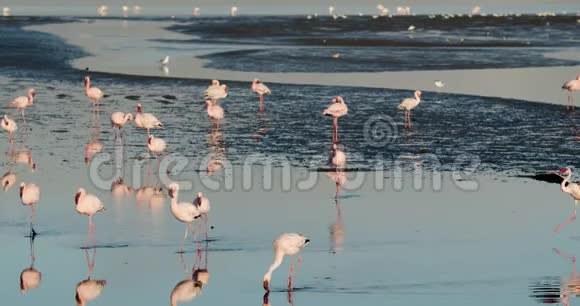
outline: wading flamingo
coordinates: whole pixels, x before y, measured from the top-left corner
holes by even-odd
[[[211,207],[210,202],[208,198],[203,196],[202,192],[198,192],[197,196],[193,203],[196,205],[201,216],[204,220],[205,224],[205,236],[206,242],[208,239],[208,226],[209,214]],[[200,232],[201,230],[201,223],[199,224],[200,228]]]
[[[14,136],[13,135],[17,130],[18,129],[17,125],[14,120],[10,119],[7,115],[4,115],[3,119],[0,121],[0,125],[3,130],[9,134],[9,141],[11,144],[14,140]]]
[[[572,175],[572,171],[569,167],[565,167],[559,171],[558,175],[562,177],[563,179],[561,183],[561,190],[562,192],[570,194],[573,199],[574,199],[575,203],[572,216],[570,219],[560,224],[555,228],[554,232],[559,232],[563,227],[576,220],[576,213],[578,202],[580,199],[580,185],[575,183],[571,183]]]
[[[258,94],[259,95],[260,105],[260,111],[263,112],[264,110],[264,95],[271,95],[271,90],[263,83],[258,79],[254,79],[252,83],[252,88],[251,86],[252,91]]]
[[[147,134],[149,137],[150,133],[150,130],[153,129],[162,128],[163,124],[153,115],[149,113],[142,113],[142,105],[139,103],[137,106],[137,112],[134,119],[135,125],[140,128],[143,128],[147,130]]]
[[[344,100],[340,95],[332,100],[332,104],[325,109],[322,114],[325,116],[333,116],[333,143],[338,143],[338,118],[342,117],[348,113],[348,108]]]
[[[89,221],[87,237],[85,244],[85,249],[89,248],[88,247],[88,243],[90,234],[93,233],[93,240],[96,245],[96,234],[94,230],[93,216],[97,213],[106,210],[102,203],[100,199],[95,195],[86,192],[84,188],[79,188],[75,196],[75,208],[76,212],[82,215],[88,216]]]
[[[84,80],[85,86],[85,94],[89,99],[93,101],[93,106],[97,108],[99,104],[99,100],[103,98],[104,94],[99,88],[95,87],[90,87],[90,77],[86,76]]]
[[[13,101],[9,103],[9,106],[13,107],[21,111],[21,114],[23,122],[26,126],[26,122],[24,112],[26,108],[33,105],[34,100],[36,93],[34,88],[30,88],[29,90],[28,88],[27,96],[20,96],[14,99]]]
[[[272,274],[281,264],[285,255],[290,256],[297,255],[301,249],[305,247],[310,241],[308,238],[300,234],[292,233],[284,233],[277,238],[274,242],[273,245],[275,253],[275,257],[274,261],[263,278],[263,286],[266,291],[271,291],[269,286]],[[288,290],[292,292],[292,278],[294,275],[294,259],[292,258],[290,269],[290,274],[288,278]],[[301,259],[298,254],[298,263],[301,263]]]
[[[575,105],[573,93],[575,91],[579,91],[580,89],[580,75],[577,75],[576,79],[566,82],[562,87],[563,90],[567,90],[568,92],[568,102],[567,109],[574,109]]]
[[[123,134],[122,129],[126,122],[129,121],[133,120],[133,115],[129,113],[126,114],[122,112],[115,112],[111,114],[111,124],[113,128],[117,128],[119,131],[121,139]],[[117,137],[116,130],[115,131],[115,137]]]
[[[30,231],[30,237],[35,237],[37,233],[34,229],[35,209],[35,205],[39,202],[40,196],[40,189],[37,185],[29,183],[29,184],[22,182],[20,185],[20,197],[22,205],[29,206],[31,207]]]
[[[205,99],[210,99],[214,104],[218,101],[216,100],[222,99],[227,97],[228,93],[227,85],[223,84],[220,84],[218,80],[212,80],[212,84],[204,91],[204,95]]]
[[[182,254],[184,245],[188,235],[188,232],[191,231],[193,240],[195,237],[195,232],[192,223],[197,219],[201,217],[200,213],[197,206],[192,203],[188,202],[184,202],[178,203],[179,187],[178,183],[173,183],[168,186],[168,193],[171,200],[171,211],[173,215],[178,221],[186,224],[186,227],[180,251]]]
[[[414,92],[414,98],[407,98],[401,101],[400,106],[399,104],[398,109],[405,110],[405,128],[410,128],[411,126],[411,110],[418,106],[421,101],[421,98],[422,92],[418,90]]]

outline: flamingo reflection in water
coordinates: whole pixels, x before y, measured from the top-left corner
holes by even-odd
[[[30,267],[26,268],[21,272],[20,277],[20,289],[21,293],[25,294],[30,289],[34,289],[38,288],[41,282],[42,278],[41,272],[34,268],[35,262],[36,260],[34,246],[34,238],[32,235],[30,238],[30,252],[31,262]]]
[[[99,297],[102,293],[104,288],[107,283],[107,280],[97,280],[93,279],[92,275],[94,270],[96,258],[96,245],[94,245],[93,250],[93,257],[92,262],[89,255],[89,249],[85,247],[85,255],[87,262],[88,270],[88,274],[87,278],[83,280],[78,283],[75,289],[75,298],[77,306],[85,306],[87,302],[93,301]]]
[[[553,304],[560,303],[566,306],[570,306],[570,298],[576,298],[580,293],[580,276],[577,271],[576,266],[576,258],[574,255],[565,253],[557,249],[553,249],[554,253],[570,261],[572,265],[571,273],[567,276],[558,279],[553,277],[547,277],[539,281],[534,281],[530,286],[531,293],[530,297],[544,304]]]
[[[208,264],[207,254],[208,250],[208,244],[206,241],[205,246],[205,260],[203,268],[198,266],[201,262],[201,248],[199,244],[197,250],[197,257],[196,261],[193,265],[191,272],[188,270],[182,253],[179,254],[180,258],[186,277],[185,279],[177,283],[173,289],[170,296],[170,306],[176,306],[181,303],[190,302],[199,296],[204,288],[208,283],[210,278],[210,274],[207,266]]]

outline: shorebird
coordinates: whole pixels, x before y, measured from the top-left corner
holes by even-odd
[[[335,53],[330,56],[334,59],[339,59],[341,57],[341,53]]]
[[[85,244],[85,248],[88,248],[88,243],[90,234],[94,232],[93,215],[100,212],[106,210],[102,203],[100,199],[95,195],[86,192],[84,188],[79,188],[75,196],[75,208],[76,212],[82,215],[88,216],[89,221],[87,237]],[[94,241],[96,241],[96,235],[94,235]]]
[[[122,129],[126,122],[129,121],[133,120],[133,115],[129,113],[126,114],[122,112],[115,112],[111,114],[111,124],[113,128],[117,128],[119,131],[121,136],[120,136],[122,139]],[[116,138],[116,133],[115,136]]]
[[[329,15],[334,16],[335,14],[335,10],[334,6],[329,6],[328,11],[329,11]]]
[[[231,9],[231,15],[232,17],[236,17],[238,14],[238,7],[236,6],[232,6]]]
[[[566,82],[561,88],[568,91],[568,102],[567,109],[571,109],[570,108],[574,109],[575,105],[573,93],[575,91],[579,91],[580,89],[580,75],[577,75],[576,79]]]
[[[35,209],[35,205],[39,202],[40,196],[40,189],[37,185],[29,183],[29,184],[22,182],[20,185],[20,197],[22,205],[29,206],[31,207],[30,235],[31,239],[35,237],[37,233],[34,229]]]
[[[331,152],[329,157],[329,161],[334,168],[338,169],[342,169],[345,167],[346,163],[346,156],[343,150],[338,149],[338,145],[335,143],[332,144]]]
[[[165,56],[163,59],[159,60],[159,62],[160,64],[166,66],[164,65],[168,65],[170,57],[169,56]]]
[[[104,94],[99,88],[95,87],[90,87],[90,77],[86,76],[84,80],[85,86],[85,94],[89,99],[93,101],[93,105],[94,107],[98,107],[99,101],[101,99],[104,97]]]
[[[206,242],[208,239],[208,226],[209,214],[211,207],[210,202],[208,198],[203,196],[202,192],[198,192],[197,196],[193,203],[195,204],[201,216],[204,220],[205,224],[205,236]],[[200,224],[200,232],[201,230],[201,222]]]
[[[2,16],[7,17],[11,15],[11,9],[8,7],[3,7],[2,12]]]
[[[18,127],[14,120],[10,119],[7,115],[4,115],[3,119],[0,121],[0,125],[3,130],[9,134],[9,141],[11,144],[14,140],[13,134],[17,131]]]
[[[186,227],[181,247],[180,252],[183,252],[183,248],[189,232],[191,229],[192,236],[195,240],[195,232],[192,223],[197,219],[201,217],[198,207],[192,203],[188,202],[184,202],[178,203],[179,190],[179,186],[177,183],[173,183],[168,186],[168,193],[171,200],[171,211],[176,220],[186,224]]]
[[[408,31],[413,31],[417,28],[413,25],[410,25],[408,28]]]
[[[348,109],[346,104],[342,97],[338,96],[332,100],[332,104],[327,107],[323,112],[322,115],[327,116],[333,116],[333,143],[338,142],[338,118],[342,117],[348,113]]]
[[[33,105],[34,98],[36,94],[35,90],[34,88],[30,88],[29,90],[28,88],[27,96],[20,96],[15,99],[11,102],[10,101],[9,106],[19,109],[21,112],[23,123],[26,124],[26,122],[24,114],[25,109],[30,106]]]
[[[226,98],[228,94],[228,92],[227,85],[223,84],[220,84],[218,80],[212,80],[212,84],[204,91],[204,95],[205,99],[209,99],[215,104],[219,99]]]
[[[434,83],[434,85],[438,88],[443,88],[445,85],[445,83],[439,80],[435,80]]]
[[[260,111],[264,112],[264,95],[271,95],[271,90],[263,83],[258,79],[254,79],[252,83],[252,88],[251,86],[252,91],[258,94],[259,95],[260,103]]]
[[[282,263],[284,256],[292,256],[292,259],[290,269],[290,274],[288,278],[288,290],[292,292],[292,278],[294,275],[294,260],[293,256],[297,255],[301,249],[305,247],[310,241],[308,238],[300,234],[292,233],[284,233],[275,240],[273,244],[275,255],[274,261],[273,262],[266,273],[263,278],[263,286],[266,291],[270,291],[270,283],[272,274]],[[298,264],[302,261],[299,255],[298,256]]]
[[[150,133],[150,130],[153,129],[162,128],[163,124],[153,115],[149,113],[142,113],[142,105],[139,103],[137,106],[137,112],[134,119],[135,125],[140,128],[143,128],[147,130],[147,134],[149,137]]]
[[[421,101],[420,97],[422,95],[421,91],[417,90],[414,94],[415,98],[407,98],[402,101],[398,107],[398,109],[404,109],[405,111],[405,127],[411,128],[411,110],[418,106]]]

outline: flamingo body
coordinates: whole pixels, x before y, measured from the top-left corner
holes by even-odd
[[[149,113],[142,113],[142,105],[138,103],[137,108],[137,113],[135,116],[134,120],[135,124],[137,127],[147,129],[148,133],[150,129],[155,129],[164,127],[163,126],[163,124],[153,115]]]
[[[85,94],[89,99],[95,101],[93,102],[98,103],[98,101],[104,97],[104,94],[99,88],[95,87],[90,87],[90,77],[86,76],[85,79]]]
[[[150,135],[148,139],[148,148],[151,152],[156,153],[163,153],[166,149],[166,143],[163,139]]]
[[[115,112],[111,114],[111,123],[113,127],[116,127],[120,129],[124,126],[127,121],[129,121],[133,120],[133,115],[129,113],[127,114],[126,114],[122,112]]]
[[[11,102],[8,104],[12,107],[22,110],[32,105],[33,105],[34,98],[36,94],[34,88],[29,88],[27,96],[20,96],[16,98]]]
[[[254,79],[252,85],[252,91],[259,94],[260,96],[267,95],[265,94],[269,95],[271,94],[271,90],[263,83],[259,80],[258,79]]]
[[[20,195],[21,203],[26,206],[31,205],[37,204],[40,198],[40,189],[37,185],[33,184],[27,184],[23,182],[23,183],[20,184]]]
[[[299,253],[300,250],[307,245],[311,241],[303,235],[294,233],[284,233],[275,240],[273,244],[275,255],[274,261],[266,273],[263,278],[263,286],[266,291],[270,291],[269,288],[269,283],[270,283],[272,274],[282,263],[284,256],[293,256]]]
[[[76,289],[76,294],[75,299],[78,306],[84,306],[88,302],[94,300],[100,296],[106,284],[106,280],[97,280],[87,279],[77,284]]]
[[[102,203],[100,199],[96,196],[92,194],[86,192],[83,188],[79,188],[75,196],[75,205],[76,203],[75,210],[80,214],[85,215],[90,217],[97,213],[106,210]]]
[[[220,99],[226,98],[228,96],[228,92],[227,85],[223,84],[220,85],[219,81],[215,80],[213,80],[211,85],[204,91],[204,95],[205,99],[209,99],[214,102]]]

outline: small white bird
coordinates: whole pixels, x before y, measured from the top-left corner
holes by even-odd
[[[137,106],[137,112],[134,119],[135,124],[137,127],[146,129],[147,131],[148,136],[150,135],[150,131],[151,129],[155,129],[162,128],[163,124],[153,115],[149,113],[142,113],[142,105],[139,103]]]
[[[335,53],[330,56],[334,59],[339,59],[341,56],[341,54],[339,53]]]
[[[434,85],[438,88],[443,88],[445,85],[445,83],[439,80],[435,80],[434,83]]]
[[[9,134],[9,142],[13,142],[14,138],[13,136],[14,132],[16,132],[18,128],[17,125],[14,120],[10,119],[7,115],[4,115],[2,120],[0,121],[0,125],[3,130]]]
[[[134,14],[140,14],[142,10],[142,7],[137,5],[135,5],[132,10]]]
[[[201,11],[199,7],[195,7],[193,10],[193,15],[196,16],[200,16]]]
[[[192,203],[188,202],[182,202],[178,203],[179,189],[179,185],[176,183],[171,183],[168,187],[168,193],[171,200],[171,211],[176,220],[186,224],[185,232],[180,251],[183,252],[183,247],[189,231],[191,230],[193,238],[195,238],[194,231],[192,224],[195,220],[201,217],[198,207]]]
[[[97,8],[97,13],[101,16],[103,17],[107,15],[108,13],[108,7],[105,5],[103,5]]]
[[[165,56],[163,59],[159,60],[159,62],[161,65],[165,65],[164,66],[169,64],[170,57],[169,56]]]
[[[282,264],[284,256],[293,256],[298,254],[300,250],[306,246],[311,240],[301,234],[291,233],[284,233],[275,240],[273,244],[275,256],[274,260],[263,278],[263,286],[266,291],[271,291],[269,286],[271,279],[272,273]],[[292,289],[292,278],[294,275],[294,264],[292,259],[290,271],[290,275],[288,279],[288,288],[290,292]],[[300,256],[297,261],[301,261]]]
[[[334,6],[329,6],[328,11],[329,11],[329,15],[334,16],[335,14],[335,10]]]
[[[398,107],[398,109],[404,109],[405,111],[405,127],[411,128],[411,110],[418,106],[421,101],[421,95],[422,95],[421,91],[417,90],[414,94],[415,98],[407,98],[402,101]]]
[[[166,149],[166,143],[163,139],[150,135],[148,138],[148,148],[151,152],[159,154],[163,153]]]
[[[473,8],[471,12],[471,15],[480,15],[481,13],[481,8],[480,6],[477,6],[473,7]]]
[[[410,25],[408,28],[408,31],[413,31],[417,28],[413,25]]]

